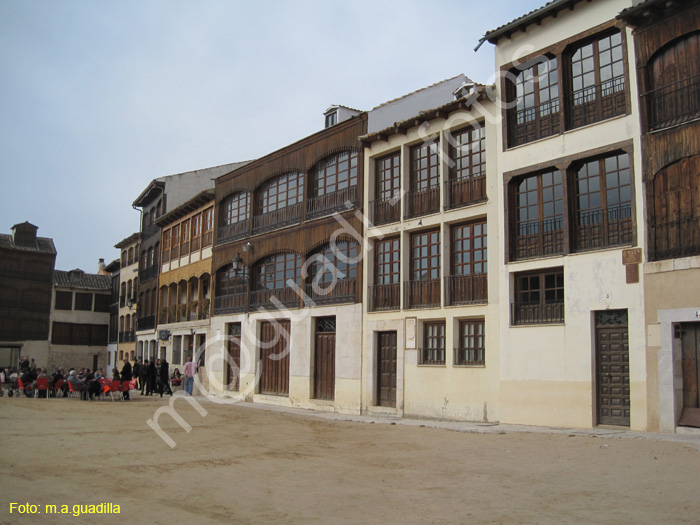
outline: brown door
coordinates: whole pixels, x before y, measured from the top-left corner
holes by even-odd
[[[627,310],[596,311],[596,356],[597,378],[597,414],[598,424],[625,426],[630,426],[629,356]]]
[[[379,406],[396,407],[396,395],[397,345],[397,333],[394,331],[390,332],[378,332],[377,378],[377,400]]]
[[[259,393],[283,396],[289,396],[289,342],[290,320],[278,320],[273,322],[264,321],[261,325],[261,337],[260,360],[261,372]]]
[[[700,377],[700,323],[682,323],[681,328],[682,358],[683,403],[683,410],[679,424],[681,426],[687,426],[700,427],[700,393],[698,388]]]
[[[316,330],[314,360],[314,398],[319,399],[330,400],[334,400],[335,374],[335,357],[336,323],[335,317],[324,317],[316,319]]]
[[[226,379],[229,390],[239,391],[240,385],[240,347],[241,323],[230,323],[228,326],[228,330],[227,349],[228,353],[227,372],[227,377]]]

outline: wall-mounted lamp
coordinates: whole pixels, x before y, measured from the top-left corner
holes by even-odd
[[[235,276],[238,277],[238,276],[243,269],[244,268],[244,264],[242,258],[240,257],[240,253],[238,253],[233,259],[231,265],[232,263],[232,268]]]
[[[137,303],[133,297],[128,297],[126,303],[127,306],[130,310],[135,307]]]
[[[251,242],[249,241],[242,247],[243,251],[248,252],[253,250],[253,246]]]

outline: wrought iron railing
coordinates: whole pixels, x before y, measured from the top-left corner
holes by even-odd
[[[648,130],[653,131],[677,125],[700,118],[700,74],[652,90],[642,95],[646,103]]]
[[[250,309],[265,308],[277,308],[280,304],[285,307],[292,308],[297,308],[301,306],[301,296],[294,288],[284,287],[286,288],[254,290],[250,292]]]
[[[338,280],[334,283],[324,283],[320,282],[316,284],[311,283],[305,286],[305,291],[306,295],[310,300],[306,300],[305,306],[350,303],[356,301],[356,279],[344,279]]]
[[[444,348],[418,348],[418,365],[444,365],[446,361],[445,360],[446,353]]]
[[[355,207],[358,203],[357,196],[357,186],[350,187],[320,196],[310,198],[307,202],[307,218],[317,217],[337,211],[349,209],[345,203],[351,202]]]
[[[440,279],[429,279],[431,280],[409,281],[404,281],[404,308],[408,309],[419,308],[439,307],[441,302],[440,299]]]
[[[368,290],[369,302],[368,307],[368,311],[373,312],[377,311],[396,310],[400,308],[400,283],[396,283],[392,284],[370,286]]]
[[[298,223],[302,215],[303,203],[298,203],[275,211],[253,216],[253,232],[258,233],[283,227],[292,224]]]
[[[440,211],[440,185],[436,184],[428,188],[409,191],[405,193],[405,208],[404,212],[405,218],[411,218],[426,215]]]
[[[249,220],[246,219],[232,224],[221,226],[218,228],[217,235],[217,245],[229,242],[246,237],[248,235],[249,227]]]
[[[459,366],[485,366],[485,352],[483,347],[475,347],[473,348],[453,348],[453,364]]]
[[[574,244],[573,250],[578,251],[627,244],[634,241],[634,231],[631,204],[627,204],[603,209],[586,211],[577,213],[577,222],[575,227]]]
[[[380,225],[400,221],[400,208],[401,200],[400,196],[390,198],[378,199],[370,202],[370,221],[375,225]]]
[[[486,191],[486,178],[484,174],[479,176],[469,177],[445,181],[445,209],[450,209],[477,203],[482,202],[487,200]]]
[[[526,304],[511,303],[511,325],[527,325],[544,324],[563,323],[565,319],[564,314],[564,301],[552,301],[554,302],[524,303]]]
[[[487,274],[468,275],[458,275],[445,277],[445,282],[446,304],[452,306],[456,305],[477,304],[484,304],[488,302],[488,287]]]
[[[140,284],[148,281],[154,278],[158,275],[158,267],[155,265],[139,272],[139,282]]]
[[[559,216],[541,221],[528,221],[517,224],[513,260],[559,254],[564,253],[564,222],[563,217]]]
[[[155,235],[156,234],[157,234],[160,229],[156,224],[152,224],[144,228],[141,234],[141,242],[143,242],[149,239]]]

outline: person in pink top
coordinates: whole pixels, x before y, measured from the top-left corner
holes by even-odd
[[[188,357],[187,361],[184,366],[184,374],[185,378],[184,383],[185,394],[191,396],[192,394],[193,385],[195,372],[195,366],[193,362],[191,357]]]

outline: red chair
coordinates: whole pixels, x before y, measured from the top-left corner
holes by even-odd
[[[19,399],[24,392],[26,395],[26,391],[29,390],[19,377],[17,378],[18,392],[17,396]]]
[[[47,400],[49,398],[49,394],[50,386],[48,378],[37,378],[36,383],[36,387],[34,390],[34,398],[37,398],[39,391],[45,391]]]
[[[101,385],[101,392],[100,397],[105,399],[106,395],[106,394],[110,392],[110,380],[106,378],[103,377],[98,380],[100,385]]]
[[[81,393],[83,389],[83,385],[81,384],[75,384],[75,386],[72,382],[68,381],[69,391],[69,397],[73,398],[72,397],[74,392],[79,394]]]
[[[62,390],[62,386],[64,382],[64,379],[60,378],[62,379],[58,379],[52,389],[54,393],[54,396],[58,398],[59,394]]]
[[[129,392],[131,388],[131,381],[123,381],[120,386],[121,399],[125,401],[124,394]],[[129,399],[127,400],[130,400],[130,396]]]
[[[120,390],[121,384],[120,380],[116,379],[112,380],[109,386],[109,391],[112,401],[114,401],[114,397],[113,394],[116,393],[120,394]]]

